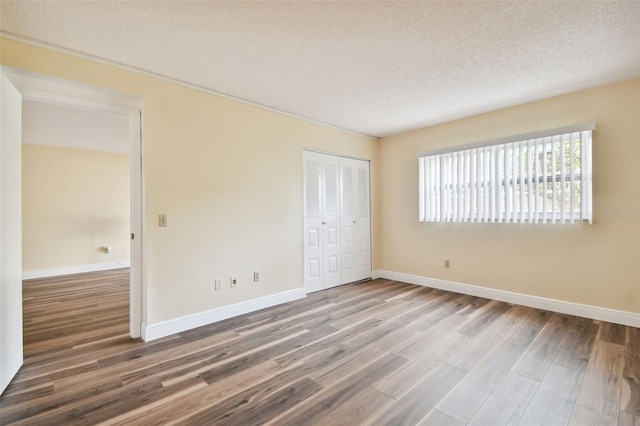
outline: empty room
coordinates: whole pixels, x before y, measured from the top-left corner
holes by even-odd
[[[0,425],[626,425],[640,426],[640,1],[320,1],[1,1],[0,5],[1,125],[0,158]]]

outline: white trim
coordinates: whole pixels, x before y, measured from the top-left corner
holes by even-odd
[[[82,273],[85,273],[101,271],[125,268],[130,267],[130,261],[128,261],[114,262],[116,261],[103,263],[82,265],[46,269],[27,271],[23,271],[22,278],[24,280],[52,277]]]
[[[149,325],[142,324],[142,339],[148,342],[154,340],[224,320],[281,304],[305,298],[307,294],[305,288],[301,288],[242,302],[171,320]]]
[[[127,65],[86,54],[29,39],[13,35],[0,31],[0,37],[10,40],[22,43],[78,58],[87,60],[149,77],[195,90],[223,98],[232,100],[261,109],[308,122],[357,136],[366,138],[370,140],[379,141],[379,137],[364,134],[298,115],[239,98],[197,85],[173,78]]]
[[[129,116],[142,108],[142,99],[136,96],[92,86],[48,75],[35,73],[7,66],[2,66],[2,70],[20,91],[24,99],[31,99],[39,101],[56,103],[98,110],[118,115]]]
[[[450,281],[384,270],[373,271],[372,277],[381,278],[429,287],[480,297],[561,313],[635,327],[640,327],[640,314],[594,306],[529,295]]]
[[[552,136],[568,134],[578,132],[595,130],[596,126],[595,122],[584,123],[557,128],[544,130],[523,134],[510,136],[477,142],[421,152],[417,153],[417,158],[420,158],[453,152],[504,144],[524,141]]]
[[[147,316],[147,282],[146,267],[147,263],[146,252],[146,243],[144,238],[147,234],[145,217],[146,213],[146,187],[145,172],[144,140],[143,116],[144,110],[140,108],[137,120],[138,139],[131,152],[131,161],[135,158],[140,160],[137,165],[131,164],[131,195],[135,196],[135,191],[139,191],[138,196],[132,198],[131,205],[137,207],[131,211],[132,216],[131,229],[132,233],[138,233],[133,240],[131,256],[135,256],[134,249],[137,253],[139,270],[137,274],[131,274],[137,280],[132,282],[131,288],[137,290],[137,294],[130,294],[130,304],[137,303],[137,308],[130,307],[130,336],[134,338],[140,338]],[[134,189],[133,182],[138,181],[137,185]]]
[[[370,164],[372,160],[364,158],[346,155],[334,152],[320,150],[312,148],[303,148],[303,154],[304,156],[304,152],[308,152],[334,156],[342,158],[350,159],[367,162]]]

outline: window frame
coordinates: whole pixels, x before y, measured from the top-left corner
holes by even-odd
[[[419,167],[419,222],[427,222],[568,223],[592,222],[592,133],[595,128],[595,122],[581,124],[447,148],[418,153]],[[558,163],[555,156],[563,160]]]

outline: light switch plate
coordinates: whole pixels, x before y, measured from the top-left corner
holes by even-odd
[[[161,227],[167,227],[167,215],[165,214],[159,214],[158,219],[158,226]]]

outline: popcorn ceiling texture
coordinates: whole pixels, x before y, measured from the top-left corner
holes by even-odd
[[[370,136],[381,137],[558,94],[640,76],[640,2],[425,2],[207,2],[175,1],[89,2],[1,1],[0,31],[6,35],[59,47],[189,83],[227,95]]]

